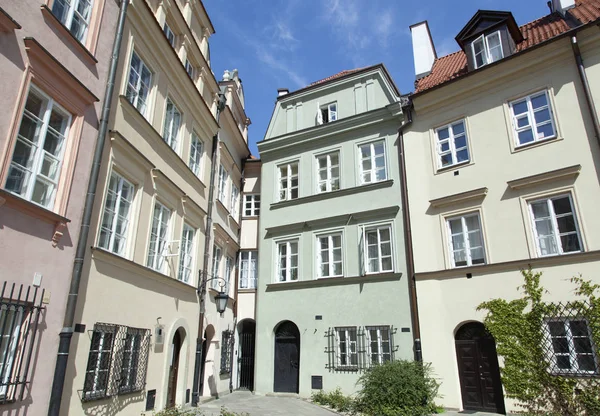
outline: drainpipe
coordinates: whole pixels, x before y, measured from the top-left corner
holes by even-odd
[[[68,360],[71,340],[73,333],[74,320],[84,260],[86,251],[93,208],[107,130],[121,46],[122,38],[129,0],[121,0],[116,30],[104,97],[104,104],[102,110],[87,192],[74,261],[69,292],[62,330],[59,335],[60,339],[49,404],[48,416],[59,416],[61,403]]]
[[[420,325],[418,313],[418,307],[416,286],[414,264],[414,258],[412,242],[412,236],[408,198],[408,190],[406,176],[406,167],[403,132],[404,128],[412,123],[412,118],[411,109],[408,105],[405,109],[408,120],[398,129],[398,148],[400,165],[401,181],[401,195],[403,212],[404,234],[407,269],[409,280],[409,297],[413,330],[414,350],[414,360],[422,362],[422,353],[420,335]]]
[[[595,135],[598,142],[600,145],[600,124],[588,80],[578,43],[576,34],[571,37],[571,44],[573,52],[578,69],[579,75],[584,91],[588,109],[593,122]]]
[[[200,272],[200,278],[198,282],[197,291],[199,298],[199,304],[200,308],[198,326],[198,333],[196,341],[196,348],[194,372],[192,392],[192,406],[196,407],[199,403],[200,391],[200,380],[203,375],[202,356],[203,354],[202,347],[205,299],[206,293],[206,284],[208,277],[208,273],[212,224],[212,214],[214,202],[214,187],[217,165],[217,153],[220,141],[219,136],[219,130],[212,139],[211,166],[207,215],[205,237],[205,243],[203,264],[203,268]],[[217,124],[219,124],[221,110],[222,112],[225,107],[226,99],[223,86],[219,94],[219,100],[217,105],[216,118]]]

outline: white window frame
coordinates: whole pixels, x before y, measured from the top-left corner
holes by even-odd
[[[129,102],[147,119],[149,119],[148,102],[150,93],[152,87],[153,73],[135,50],[133,50],[130,62],[125,94]],[[147,84],[143,82],[143,77],[144,73],[149,73],[149,81]],[[131,84],[132,72],[135,72],[135,85]],[[139,62],[138,67],[133,67],[134,61],[134,56]]]
[[[218,192],[217,197],[220,202],[227,207],[227,194],[229,178],[230,176],[228,171],[224,168],[223,164],[219,164],[219,173]]]
[[[339,368],[358,368],[359,364],[359,354],[358,350],[359,346],[358,339],[358,327],[335,327],[336,353],[337,358],[336,367]],[[344,348],[342,348],[340,333],[343,333],[345,338],[344,343]],[[345,364],[342,363],[342,358],[343,354],[347,360]],[[352,358],[354,357],[355,364],[352,363]],[[350,336],[354,334],[354,339]]]
[[[175,34],[166,20],[163,26],[163,32],[172,48],[175,48],[176,40],[176,36]]]
[[[113,170],[110,174],[104,201],[103,214],[101,219],[100,228],[98,235],[98,246],[113,253],[124,257],[127,255],[130,231],[131,214],[135,199],[136,190],[135,186],[121,175]],[[107,204],[110,193],[115,201],[113,210],[109,210]],[[122,220],[124,231],[120,234],[117,233],[118,218]],[[108,236],[107,245],[101,244],[101,236],[104,231]],[[123,192],[124,188],[129,190],[130,198],[129,200],[123,197]],[[116,184],[116,192],[110,189],[110,184],[114,177]],[[124,204],[130,204],[126,210],[125,216],[120,215]],[[112,221],[108,229],[105,224],[112,214]],[[121,245],[115,246],[115,240],[116,236],[121,241]]]
[[[187,73],[191,80],[194,81],[195,79],[195,75],[196,71],[194,66],[189,59],[186,58],[185,64],[184,65]]]
[[[181,112],[174,102],[170,97],[167,97],[165,108],[165,113],[163,131],[163,140],[178,154],[178,150],[179,138],[181,130],[183,117]],[[176,116],[178,116],[178,121],[176,124]],[[169,110],[169,103],[171,106],[171,110]]]
[[[239,289],[256,289],[257,285],[258,257],[258,250],[242,250],[240,253],[239,268],[240,272],[239,285]]]
[[[244,194],[244,202],[243,217],[252,217],[260,215],[260,194]]]
[[[239,214],[238,216],[239,206],[239,188],[232,182],[231,187],[230,208],[230,212],[232,217],[237,221],[239,220]]]
[[[334,233],[315,235],[315,250],[316,264],[317,268],[316,273],[317,278],[325,278],[344,277],[344,236],[342,232],[332,232]],[[327,252],[328,262],[323,262],[321,246],[321,240],[326,238],[328,247]],[[340,261],[334,261],[334,250],[339,249],[340,253]],[[334,238],[338,236],[340,244],[338,248],[334,246]],[[340,273],[336,274],[335,271],[335,263],[340,263]],[[323,274],[322,266],[327,265],[327,275]]]
[[[316,193],[322,193],[334,191],[340,189],[340,177],[341,169],[340,151],[335,151],[315,156],[316,177]],[[337,164],[334,165],[332,161],[332,156],[337,156]],[[320,174],[323,170],[326,174],[326,178],[322,180]],[[320,167],[320,161],[324,159],[325,163],[325,167]],[[337,176],[334,176],[333,172],[333,168],[337,168]],[[325,185],[325,189],[321,190],[321,185]],[[337,180],[337,187],[333,186]]]
[[[299,262],[300,240],[296,238],[276,242],[276,268],[275,266],[276,274],[275,282],[281,283],[295,281],[299,281]],[[293,256],[296,257],[296,266],[291,266]],[[285,247],[285,258],[281,254],[281,247]],[[282,269],[281,264],[281,259],[285,259],[285,268]],[[296,252],[292,254],[292,247],[295,243]],[[296,275],[296,279],[292,279],[291,274],[295,271]],[[286,279],[282,279],[282,272],[285,272]]]
[[[32,113],[24,107],[22,112],[18,131],[12,151],[11,161],[9,165],[4,186],[6,190],[43,208],[52,209],[55,201],[58,187],[62,173],[62,167],[72,119],[72,115],[50,97],[32,84],[29,89],[26,102],[32,94],[42,101],[40,112],[39,116]],[[36,127],[33,140],[20,134],[24,118],[29,119]],[[50,126],[50,119],[53,112],[58,113],[65,118],[63,122],[64,132],[59,132]],[[22,184],[20,192],[8,188],[13,170],[23,175]],[[35,188],[38,182],[47,187],[48,193],[44,200],[40,202],[33,200]],[[49,135],[57,138],[57,150],[55,155],[45,150],[45,145]],[[22,157],[15,153],[19,145],[31,149],[24,165],[17,160]],[[46,159],[55,164],[53,169],[47,168],[54,172],[54,179],[42,173]]]
[[[125,333],[125,340],[123,344],[123,357],[119,374],[120,381],[119,382],[119,391],[124,393],[132,391],[136,383],[136,380],[138,376],[138,368],[140,357],[140,353],[142,352],[143,336],[141,333]],[[126,354],[130,354],[128,360],[125,359]],[[124,379],[122,378],[124,370],[126,374]]]
[[[538,257],[546,257],[558,255],[563,255],[584,252],[583,241],[578,221],[578,217],[576,211],[574,201],[571,193],[564,193],[545,197],[532,199],[527,201],[531,222],[532,231]],[[580,249],[577,251],[571,251],[565,252],[562,246],[561,235],[558,225],[557,216],[554,211],[554,207],[551,201],[564,198],[568,196],[571,208],[571,213],[575,226],[575,232],[563,233],[564,234],[571,234],[576,233]],[[532,204],[542,202],[544,201],[547,203],[548,208],[553,230],[553,235],[558,252],[549,254],[542,254],[539,237],[536,225],[536,219],[534,215]],[[558,217],[562,217],[570,214],[560,214]]]
[[[487,35],[481,35],[471,43],[471,47],[473,62],[475,69],[480,68],[488,64],[495,62],[504,58],[504,52],[502,44],[502,37],[499,30],[494,32]],[[501,54],[500,58],[494,60],[490,51],[489,39],[495,36],[497,36],[499,43],[500,50]],[[475,50],[475,45],[477,42],[481,42],[483,47],[482,54],[483,52],[484,62],[480,65],[478,67]]]
[[[198,178],[202,178],[202,161],[204,149],[204,143],[198,136],[194,130],[191,136],[190,149],[189,166],[192,171]]]
[[[359,183],[362,185],[374,183],[388,180],[389,176],[387,156],[387,152],[386,139],[371,142],[358,144],[358,154],[357,152],[358,160]],[[383,144],[383,154],[379,155],[374,152],[377,144]],[[382,155],[384,163],[383,167],[376,167],[376,158]],[[370,156],[366,157],[362,157],[362,148],[367,146],[369,147]],[[377,171],[384,170],[384,177],[381,179],[377,179]],[[369,160],[371,165],[370,169],[364,169],[364,162]],[[365,180],[365,174],[369,173],[370,180]]]
[[[226,256],[225,259],[225,269],[224,274],[225,286],[223,287],[223,291],[224,293],[229,294],[230,283],[231,281],[231,277],[235,262],[231,256]]]
[[[591,335],[591,329],[588,320],[584,318],[574,318],[558,318],[546,319],[544,329],[546,334],[547,354],[550,366],[550,373],[555,374],[592,375],[597,374],[600,368],[599,358],[595,352],[597,350],[593,339]],[[581,353],[577,352],[574,343],[574,338],[584,338],[582,337],[575,337],[572,332],[569,324],[574,321],[585,323],[588,333],[587,337],[591,345],[591,353]],[[553,337],[550,330],[550,322],[558,322],[564,324],[565,333],[568,349],[568,353],[558,353],[554,351],[553,342]],[[595,366],[595,371],[584,370],[579,368],[579,363],[577,359],[579,355],[583,355],[592,356]],[[570,369],[562,369],[558,368],[557,356],[569,356]]]
[[[165,265],[169,262],[165,261],[167,257],[166,253],[170,242],[169,238],[171,234],[171,223],[172,211],[160,202],[156,201],[154,207],[152,214],[152,223],[150,231],[150,241],[148,249],[147,266],[154,270],[163,273],[165,270]],[[158,221],[156,228],[159,233],[156,236],[156,242],[154,251],[152,251],[152,244],[153,234],[152,230],[154,227],[155,221]],[[154,215],[157,208],[159,209],[158,218]],[[164,235],[161,239],[160,233],[163,228],[164,230]]]
[[[389,356],[389,361],[393,361],[393,357],[392,333],[390,326],[365,326],[367,349],[367,358],[369,365],[380,364],[387,362],[384,358],[385,354]],[[385,342],[382,335],[383,331],[387,331],[388,338],[387,341],[387,351],[384,351],[384,346]],[[377,343],[377,352],[373,352],[372,347],[372,343]],[[371,337],[371,331],[376,331],[376,338],[374,341]],[[377,354],[377,362],[373,362],[373,354]]]
[[[470,154],[468,133],[465,118],[439,127],[435,129],[436,149],[438,165],[438,169],[444,169],[450,167],[469,163],[471,159]],[[455,141],[463,136],[465,139],[465,146],[457,149]],[[467,155],[467,160],[458,161],[458,152],[462,151],[466,149]],[[455,134],[454,131],[454,127],[460,124],[463,124],[463,133]],[[444,129],[448,129],[448,138],[440,139],[439,132]],[[451,162],[445,166],[443,163],[443,156],[451,155]],[[441,150],[444,144],[448,144],[448,150]]]
[[[364,274],[368,275],[394,272],[395,268],[395,249],[394,242],[393,223],[385,223],[383,224],[374,224],[361,226],[362,254],[362,258]],[[377,247],[378,251],[377,258],[377,264],[378,270],[374,271],[369,271],[370,261],[369,263],[368,242],[367,233],[377,231]],[[383,256],[382,251],[382,244],[389,243],[386,241],[382,241],[380,231],[384,229],[388,229],[390,236],[389,245],[390,243],[390,255]],[[383,259],[389,257],[391,262],[391,268],[387,269],[383,269]]]
[[[93,374],[92,390],[85,392],[85,394],[87,399],[98,397],[105,397],[109,395],[108,390],[110,386],[111,368],[113,366],[112,353],[114,347],[115,339],[118,335],[116,329],[112,331],[102,331],[95,328],[92,332],[92,343],[94,333],[98,333],[100,337],[97,350],[92,350],[92,345],[90,345],[90,355],[93,353],[97,354],[97,358],[95,364],[91,370],[86,370],[84,374],[84,380],[86,379],[88,374]],[[99,376],[101,372],[107,372],[105,388],[99,388]],[[108,353],[108,369],[101,369],[102,356]],[[106,341],[105,339],[107,334],[112,334],[112,339],[108,349],[104,349]]]
[[[278,191],[277,200],[282,201],[297,199],[299,196],[299,161],[291,161],[277,166]],[[296,165],[296,174],[293,174],[293,166]],[[296,186],[292,186],[292,182],[296,179]],[[293,196],[293,191],[296,190],[296,197]]]
[[[557,129],[554,117],[554,113],[548,90],[544,90],[535,92],[523,97],[509,101],[509,107],[515,146],[517,148],[548,140],[557,138]],[[519,133],[530,129],[532,130],[533,141],[525,143],[520,143],[519,137]],[[552,128],[553,134],[546,137],[539,137],[538,127],[549,124]],[[548,109],[549,115],[549,120],[537,123],[535,119],[535,113]],[[545,106],[534,109],[532,105],[532,99],[544,95],[547,103]],[[525,101],[527,108],[527,112],[515,115],[514,111],[514,106],[523,102]],[[527,125],[518,128],[518,120],[527,117]]]
[[[23,332],[23,324],[27,330],[25,307],[18,306],[9,304],[7,308],[0,310],[0,321],[5,326],[2,328],[6,333],[0,333],[0,374],[4,374],[0,380],[0,384],[4,384],[0,388],[0,399],[6,399],[9,387],[8,384],[13,377],[13,367],[24,345],[18,345]],[[6,364],[8,371],[3,367]],[[8,313],[8,316],[4,315]]]
[[[337,102],[333,102],[327,104],[320,107],[322,122],[324,124],[338,120],[338,117]]]
[[[180,243],[179,256],[178,280],[189,284],[193,284],[193,274],[195,259],[195,249],[196,229],[188,224],[184,222],[183,227],[181,241]]]
[[[212,276],[209,277],[214,280],[211,281],[211,287],[216,290],[219,290],[220,284],[219,284],[221,276],[221,265],[223,253],[223,249],[216,244],[213,245],[212,260],[212,267],[211,265]]]
[[[446,229],[448,238],[448,245],[450,260],[452,268],[458,268],[474,266],[487,264],[487,257],[486,246],[484,237],[482,216],[481,216],[479,211],[475,211],[456,215],[449,216],[445,218]],[[471,252],[472,249],[478,247],[471,247],[471,243],[469,239],[469,234],[471,231],[467,229],[466,220],[468,217],[477,217],[479,224],[479,232],[482,245],[481,246],[483,253],[483,263],[473,263]],[[459,220],[461,221],[461,232],[464,243],[464,249],[467,264],[458,266],[457,267],[454,255],[454,251],[460,251],[454,249],[452,237],[453,236],[450,224],[450,221]]]
[[[90,22],[94,7],[94,0],[54,0],[52,8],[52,12],[58,19],[80,43],[84,44],[87,37]],[[78,20],[83,24],[84,28],[80,36],[72,31],[74,18]],[[82,15],[79,10],[79,6],[83,3],[89,3],[87,17]],[[58,4],[62,4],[65,9],[62,16],[57,15],[55,9]]]

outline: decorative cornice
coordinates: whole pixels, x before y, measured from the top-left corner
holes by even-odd
[[[462,203],[469,200],[481,198],[485,197],[488,191],[488,187],[484,187],[473,190],[464,192],[443,197],[435,199],[429,201],[432,207],[438,208],[440,207]]]
[[[292,290],[306,288],[321,287],[347,285],[357,284],[374,283],[384,281],[391,281],[400,280],[403,274],[400,272],[398,273],[391,273],[373,274],[361,276],[350,276],[304,280],[300,280],[287,282],[272,283],[266,284],[266,292]]]
[[[507,183],[510,188],[516,190],[541,184],[571,178],[575,179],[579,174],[581,170],[581,164],[571,166],[554,170],[509,181]]]

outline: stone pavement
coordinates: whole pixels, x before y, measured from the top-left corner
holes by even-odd
[[[221,405],[229,410],[238,413],[246,412],[251,416],[333,416],[335,413],[312,404],[295,396],[267,396],[255,395],[250,392],[244,391],[236,391],[232,393],[222,396],[218,399],[207,402],[198,406],[205,416],[219,416]]]

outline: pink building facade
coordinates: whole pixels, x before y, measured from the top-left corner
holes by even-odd
[[[47,413],[60,332],[62,326],[75,251],[95,144],[118,12],[118,2],[103,0],[0,0],[0,185],[0,415],[42,415]],[[88,333],[83,332],[74,334],[72,344]]]

